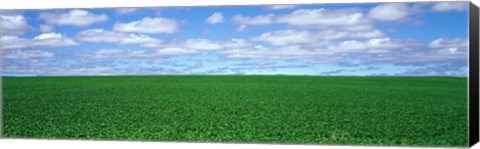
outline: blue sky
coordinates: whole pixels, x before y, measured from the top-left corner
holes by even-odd
[[[1,27],[2,75],[134,75],[161,74],[276,74],[299,75],[357,75],[361,76],[380,75],[409,76],[466,76],[468,72],[468,2],[436,2],[434,3],[385,3],[351,4],[278,5],[175,7],[137,8],[71,9],[35,10],[5,10],[1,12]]]

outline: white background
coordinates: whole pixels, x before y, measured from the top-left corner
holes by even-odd
[[[180,0],[169,0],[165,1],[159,0],[0,0],[0,9],[34,9],[57,8],[91,8],[114,7],[140,7],[163,6],[194,6],[217,5],[236,5],[259,4],[298,4],[321,3],[359,3],[382,2],[403,2],[440,1],[442,0],[236,0]],[[93,148],[121,148],[195,148],[222,149],[226,148],[231,149],[262,149],[266,148],[279,149],[322,149],[333,148],[337,149],[356,148],[364,149],[368,148],[383,149],[381,148],[390,149],[396,148],[400,149],[412,148],[427,149],[427,147],[398,147],[358,146],[338,145],[334,146],[330,145],[289,145],[267,144],[243,144],[221,143],[191,143],[169,142],[140,142],[118,141],[99,141],[77,140],[55,140],[23,139],[0,139],[0,148],[4,149],[11,148],[47,148],[51,149],[62,148],[84,149]],[[480,144],[477,143],[473,148],[480,149]],[[478,0],[471,0],[478,6]]]

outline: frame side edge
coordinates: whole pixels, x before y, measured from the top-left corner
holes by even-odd
[[[476,5],[469,1],[469,62],[469,74],[468,78],[469,90],[468,94],[469,98],[469,131],[469,145],[470,147],[476,144],[479,140],[479,97],[479,9]]]

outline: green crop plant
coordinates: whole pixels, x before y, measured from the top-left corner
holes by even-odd
[[[306,76],[246,76],[112,76],[78,77],[3,77],[3,136],[9,138],[42,138],[75,139],[179,141],[212,142],[287,143],[292,144],[347,144],[382,145],[449,146],[467,146],[467,79],[460,77],[348,77]]]

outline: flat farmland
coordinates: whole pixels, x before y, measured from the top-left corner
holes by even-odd
[[[103,140],[169,141],[184,142],[238,142],[261,143],[314,144],[334,144],[436,146],[467,146],[468,123],[467,104],[467,78],[461,77],[351,77],[329,76],[207,76],[179,75],[181,76],[96,76],[74,77],[3,77],[3,120],[2,125],[3,137],[12,138],[98,139]]]

